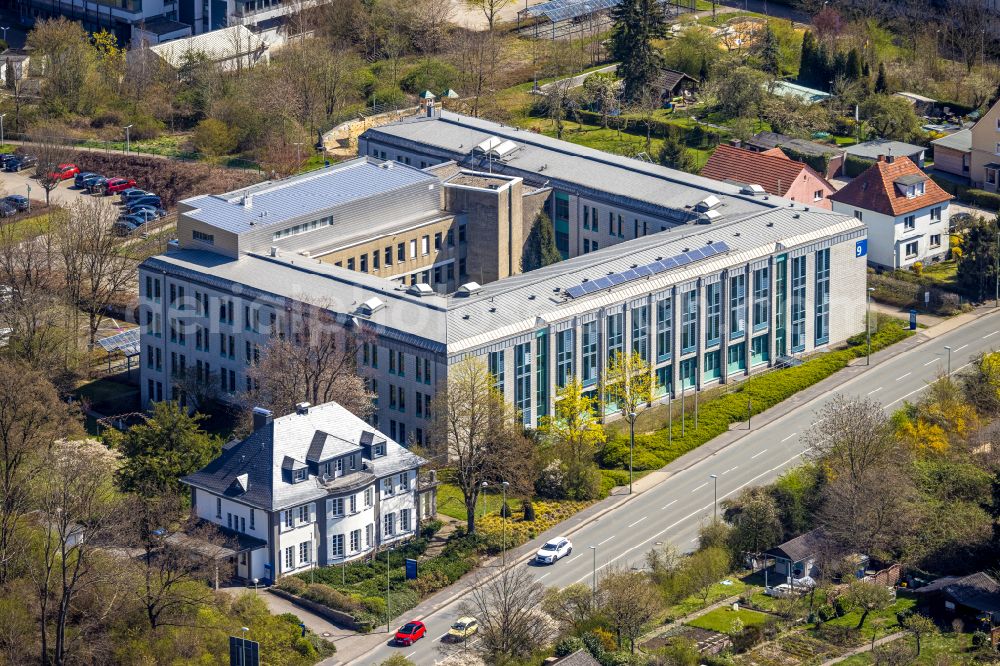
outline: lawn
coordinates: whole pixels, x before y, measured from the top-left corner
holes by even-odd
[[[666,612],[666,621],[672,621],[684,617],[714,603],[726,598],[739,595],[746,591],[746,585],[738,581],[739,573],[735,573],[725,580],[732,581],[731,585],[726,585],[721,582],[712,585],[709,590],[707,601],[703,600],[702,595],[693,595],[668,608]]]
[[[733,624],[737,619],[742,623],[742,627],[764,624],[768,618],[766,614],[751,610],[742,609],[735,611],[728,607],[722,607],[709,612],[685,624],[694,627],[729,634],[735,633]]]
[[[441,483],[437,490],[437,508],[439,513],[463,521],[467,519],[466,510],[462,493],[458,487],[449,483]],[[495,490],[488,488],[486,492],[480,494],[476,512],[476,516],[481,516],[485,507],[486,513],[499,513],[502,503],[502,496],[499,489]]]
[[[19,219],[6,225],[3,234],[4,240],[10,240],[16,242],[39,236],[46,233],[49,228],[49,213],[42,213],[28,217]]]
[[[900,591],[897,595],[897,599],[894,604],[884,610],[871,612],[866,620],[864,625],[861,629],[861,636],[870,641],[874,631],[881,635],[887,635],[900,629],[896,614],[912,610],[916,604],[916,598],[909,593]],[[827,626],[856,627],[861,617],[861,611],[853,610],[843,616],[832,619],[825,623]]]
[[[957,275],[957,262],[952,260],[926,264],[923,269],[922,276],[927,278],[935,284],[947,289],[954,289]]]
[[[949,632],[923,638],[921,642],[921,655],[909,663],[919,666],[936,666],[940,664],[963,663],[971,649],[971,634],[965,633],[958,634]],[[869,652],[853,656],[839,663],[843,666],[866,666],[876,663],[873,655]],[[908,645],[915,651],[915,639],[911,636],[907,636],[898,640]]]

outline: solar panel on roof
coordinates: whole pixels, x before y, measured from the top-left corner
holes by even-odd
[[[572,298],[577,298],[582,296],[586,293],[585,289],[585,285],[576,285],[571,287],[566,290],[567,295]]]
[[[584,292],[589,294],[599,290],[599,288],[593,281],[587,281],[589,282],[583,283],[582,287],[584,288]]]
[[[643,265],[633,269],[638,276],[642,277],[650,275],[654,273],[654,270],[648,265]]]
[[[707,256],[702,253],[701,248],[695,248],[695,249],[687,252],[686,254],[693,260],[698,260],[704,258]]]
[[[683,253],[673,258],[675,260],[678,267],[686,265],[692,261],[691,257],[687,253]]]
[[[134,356],[140,354],[140,346],[139,344],[140,328],[133,328],[128,330],[109,336],[98,341],[99,345],[108,353],[112,353],[116,351],[120,351],[127,356]]]
[[[625,277],[620,273],[614,273],[606,277],[611,283],[613,285],[617,285],[622,283],[626,281]]]
[[[668,270],[677,266],[677,259],[673,257],[668,258],[663,260],[659,263],[663,266],[664,270]]]
[[[608,277],[601,277],[594,280],[593,283],[598,289],[604,289],[613,286],[612,283]]]

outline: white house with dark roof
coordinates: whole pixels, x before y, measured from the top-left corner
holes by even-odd
[[[420,519],[436,512],[434,483],[421,485],[417,473],[424,460],[379,432],[335,402],[314,406],[302,402],[293,413],[275,419],[267,409],[254,409],[254,431],[246,438],[226,446],[224,452],[206,467],[181,479],[192,491],[192,510],[198,517],[240,537],[241,547],[237,564],[237,576],[246,579],[273,579],[315,567],[329,566],[357,559],[386,545],[415,536]]]

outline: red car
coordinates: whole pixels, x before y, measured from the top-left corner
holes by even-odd
[[[104,193],[108,195],[116,193],[119,193],[136,185],[136,181],[132,179],[117,177],[108,179],[104,187]]]
[[[74,164],[69,163],[65,164],[61,164],[52,172],[47,175],[52,180],[65,180],[73,177],[80,172],[79,168]]]
[[[395,634],[394,641],[397,645],[403,646],[407,646],[411,645],[424,636],[426,632],[426,627],[421,621],[411,621],[400,628]]]

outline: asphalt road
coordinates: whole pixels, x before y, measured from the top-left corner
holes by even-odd
[[[645,554],[658,544],[672,543],[685,552],[695,548],[699,527],[713,517],[715,482],[709,475],[717,475],[719,501],[739,493],[744,487],[768,483],[799,462],[808,449],[803,436],[814,423],[817,411],[837,394],[874,398],[890,409],[897,409],[904,400],[914,400],[938,374],[947,371],[948,355],[944,347],[952,347],[951,374],[959,373],[976,353],[1000,346],[1000,313],[990,313],[876,365],[833,390],[753,431],[730,446],[676,474],[573,534],[574,553],[553,565],[544,568],[525,563],[513,565],[529,567],[535,579],[547,586],[564,586],[577,582],[590,583],[596,566],[597,576],[608,566],[643,566]],[[383,644],[351,664],[377,664],[397,652],[422,665],[432,665],[450,651],[463,648],[444,645],[438,640],[460,614],[462,597],[421,619],[428,627],[427,637],[404,649]],[[590,546],[596,546],[596,562]]]

